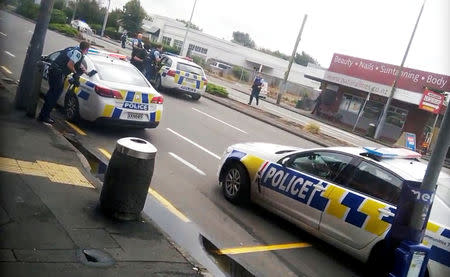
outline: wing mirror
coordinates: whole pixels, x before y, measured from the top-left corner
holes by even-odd
[[[48,56],[41,56],[40,60],[46,62],[48,61]]]

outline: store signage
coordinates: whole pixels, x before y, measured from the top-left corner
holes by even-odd
[[[398,66],[373,61],[339,54],[334,54],[328,71],[341,74],[359,79],[364,83],[364,80],[367,81],[391,87],[398,73]],[[438,74],[407,68],[404,68],[400,73],[400,77],[396,87],[408,91],[422,93],[424,87],[433,88],[445,91],[450,91],[450,76]]]
[[[406,140],[405,144],[406,148],[408,148],[414,151],[416,150],[416,135],[413,133],[406,133]]]
[[[439,93],[437,93],[428,89],[425,89],[423,95],[423,96],[419,105],[419,108],[433,113],[435,114],[439,113],[442,107],[443,103],[445,99],[445,96]]]

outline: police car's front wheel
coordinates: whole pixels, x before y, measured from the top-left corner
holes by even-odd
[[[80,117],[79,112],[79,105],[77,97],[73,91],[69,91],[66,95],[64,104],[65,112],[65,116],[67,120],[67,121],[75,123],[79,121]]]
[[[225,171],[223,182],[223,193],[226,199],[233,203],[237,204],[241,204],[246,202],[249,200],[250,184],[248,175],[247,171],[243,165],[239,163],[233,163],[228,165]]]

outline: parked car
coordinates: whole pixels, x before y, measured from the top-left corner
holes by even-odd
[[[91,49],[85,57],[83,61],[83,65],[88,71],[95,70],[98,72],[91,77],[83,74],[80,78],[80,87],[75,87],[69,84],[72,74],[68,76],[64,84],[64,89],[62,94],[57,103],[64,107],[66,119],[70,121],[75,121],[82,119],[90,121],[115,123],[130,126],[135,126],[145,128],[153,128],[157,127],[161,119],[163,108],[163,96],[158,93],[138,70],[126,60],[125,56],[115,53],[110,53]],[[47,75],[49,65],[61,52],[57,51],[41,58],[45,62],[42,85],[42,90],[47,93],[48,87]]]
[[[71,26],[75,28],[79,31],[88,33],[92,33],[92,30],[88,24],[80,20],[75,20],[71,21]]]
[[[419,161],[420,154],[406,149],[386,148],[376,149],[372,148],[338,147],[307,149],[263,143],[241,143],[228,147],[222,157],[218,173],[219,180],[225,198],[234,203],[241,203],[249,200],[281,216],[307,231],[362,261],[382,266],[387,263],[386,244],[385,238],[389,231],[395,215],[403,181],[422,181],[427,165]],[[429,276],[450,276],[450,176],[441,171],[433,204],[423,243],[431,247],[431,254],[427,269]]]
[[[155,78],[155,88],[158,90],[168,89],[190,95],[195,100],[199,100],[205,91],[207,83],[206,75],[202,67],[191,61],[179,56],[173,55],[164,55],[161,62],[161,67]]]

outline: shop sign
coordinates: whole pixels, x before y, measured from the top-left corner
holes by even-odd
[[[414,151],[416,150],[416,135],[413,133],[406,133],[406,141],[405,145],[407,149],[408,148]]]
[[[440,111],[445,98],[445,96],[439,93],[437,93],[428,89],[425,89],[423,95],[423,96],[419,105],[419,108],[433,113],[437,115]]]
[[[361,84],[367,81],[391,87],[398,73],[398,66],[344,55],[338,54],[334,54],[328,71],[337,73],[356,78],[361,80]],[[422,93],[423,87],[433,88],[445,91],[450,91],[450,76],[428,72],[407,68],[403,68],[400,73],[400,77],[396,87],[408,91]]]

